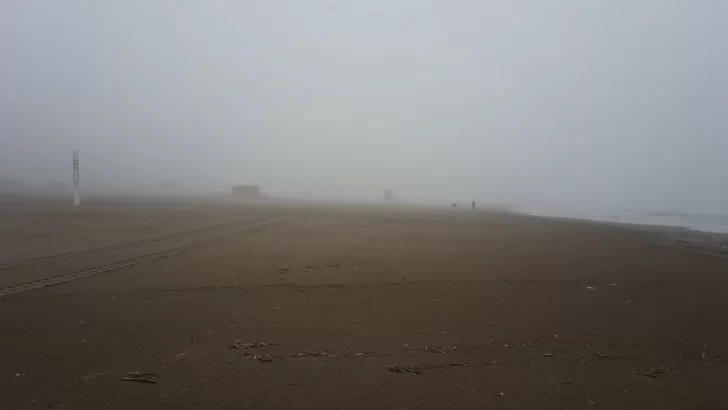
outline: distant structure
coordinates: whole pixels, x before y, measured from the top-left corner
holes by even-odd
[[[392,190],[388,189],[389,190],[384,190],[384,199],[385,203],[394,203],[394,199]]]
[[[232,193],[234,198],[241,201],[248,202],[254,202],[258,201],[262,198],[259,187],[255,185],[234,185],[232,188]]]
[[[75,151],[73,151],[73,174],[74,186],[73,190],[74,202],[74,206],[80,206],[80,183],[79,160],[79,155],[78,150]]]

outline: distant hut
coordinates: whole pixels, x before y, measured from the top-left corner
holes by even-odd
[[[387,189],[389,190],[384,190],[384,202],[387,203],[394,203],[394,199],[392,190],[391,190]]]
[[[237,200],[245,202],[258,202],[261,198],[260,188],[255,185],[236,185],[232,187],[232,191],[233,197]]]

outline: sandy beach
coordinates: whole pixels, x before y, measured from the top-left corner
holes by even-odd
[[[660,229],[542,218],[505,213],[443,210],[398,206],[248,206],[229,204],[122,206],[7,208],[0,212],[0,325],[4,332],[0,353],[0,409],[157,408],[318,408],[675,409],[728,407],[725,377],[728,366],[728,259],[721,256],[723,235],[659,233]],[[154,373],[141,380],[131,372]]]

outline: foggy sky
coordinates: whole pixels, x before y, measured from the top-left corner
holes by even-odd
[[[518,204],[558,204],[612,207],[683,207],[728,208],[728,27],[724,24],[728,3],[723,1],[618,0],[444,1],[404,0],[370,1],[185,1],[9,0],[0,2],[0,178],[71,182],[71,150],[80,149],[82,187],[107,185],[118,188],[144,184],[184,184],[195,189],[226,190],[233,183],[255,183],[272,193],[292,195],[304,189],[310,196],[374,200],[387,187],[409,199],[428,201],[474,200]]]

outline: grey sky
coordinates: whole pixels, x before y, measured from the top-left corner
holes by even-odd
[[[728,28],[724,23],[728,2],[650,0],[408,1],[54,1],[10,0],[0,2],[0,178],[23,178],[33,181],[71,180],[70,152],[81,150],[82,184],[127,184],[173,181],[211,189],[225,189],[231,183],[257,183],[275,193],[306,191],[315,195],[373,199],[386,187],[414,199],[570,204],[575,206],[728,207]]]

